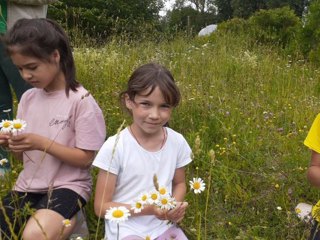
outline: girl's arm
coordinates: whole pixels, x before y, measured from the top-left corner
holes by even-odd
[[[311,159],[311,161],[307,172],[307,176],[310,183],[316,187],[319,187],[320,189],[320,154],[312,150]]]
[[[99,217],[104,217],[107,210],[111,207],[116,207],[123,206],[127,208],[130,212],[131,216],[151,215],[155,215],[159,218],[165,218],[165,213],[155,206],[151,205],[145,206],[143,210],[139,213],[134,213],[131,209],[131,205],[112,201],[113,195],[114,195],[117,178],[117,175],[111,173],[100,169],[98,174],[95,193],[94,202],[94,206],[95,214]]]
[[[70,165],[82,168],[88,168],[91,164],[94,157],[95,151],[90,150],[86,150],[65,146],[45,137],[34,134],[28,133],[26,134],[21,134],[13,136],[8,140],[9,144],[8,146],[15,154],[30,150],[38,150],[43,151]]]

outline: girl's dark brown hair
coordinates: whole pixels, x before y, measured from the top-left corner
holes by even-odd
[[[23,55],[37,58],[45,61],[50,62],[50,57],[55,50],[58,50],[60,55],[60,66],[65,76],[66,82],[66,94],[68,95],[70,89],[77,92],[77,88],[80,84],[76,80],[74,59],[68,38],[64,30],[55,21],[48,19],[41,19],[21,19],[17,21],[4,38],[8,54],[10,55],[17,51]]]
[[[134,101],[135,96],[148,89],[150,89],[146,96],[148,96],[153,92],[156,87],[160,87],[159,88],[164,98],[164,99],[170,106],[175,107],[179,104],[181,96],[178,88],[170,71],[163,66],[156,63],[148,63],[137,68],[131,75],[127,84],[127,90],[121,93],[120,96],[122,103],[124,103],[125,96],[127,95],[131,101]]]

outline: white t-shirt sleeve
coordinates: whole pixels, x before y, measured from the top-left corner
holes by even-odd
[[[176,168],[180,168],[185,166],[191,162],[192,161],[191,157],[192,151],[189,145],[185,139],[181,134],[180,136],[181,138],[180,143],[181,141],[180,146],[178,154],[178,159],[177,163]]]
[[[120,170],[120,161],[121,157],[119,155],[119,147],[119,143],[120,142],[116,141],[117,136],[113,136],[108,138],[99,151],[94,160],[92,165],[101,169],[112,173],[116,175],[118,175]]]

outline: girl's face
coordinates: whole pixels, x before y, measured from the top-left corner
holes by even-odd
[[[33,57],[23,55],[18,52],[20,51],[15,51],[11,56],[12,60],[17,67],[23,79],[27,82],[34,87],[44,89],[48,92],[51,92],[59,90],[65,89],[65,80],[64,75],[61,70],[59,65],[60,59],[60,54],[56,49],[50,57],[50,61],[47,61]]]
[[[136,132],[145,135],[151,135],[162,134],[162,128],[164,124],[168,122],[171,116],[172,111],[172,107],[164,100],[162,93],[157,86],[149,96],[145,96],[145,94],[149,93],[149,89],[146,90],[135,96],[134,101],[131,101],[127,95],[126,98],[126,106],[132,113],[133,118],[133,122],[132,126]]]

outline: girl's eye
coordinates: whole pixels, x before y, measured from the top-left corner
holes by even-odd
[[[151,105],[147,102],[141,102],[140,104],[143,106],[149,106]]]
[[[37,66],[29,66],[28,69],[31,70],[36,70],[37,68]]]
[[[171,108],[171,106],[167,104],[163,105],[160,107],[167,109]]]

